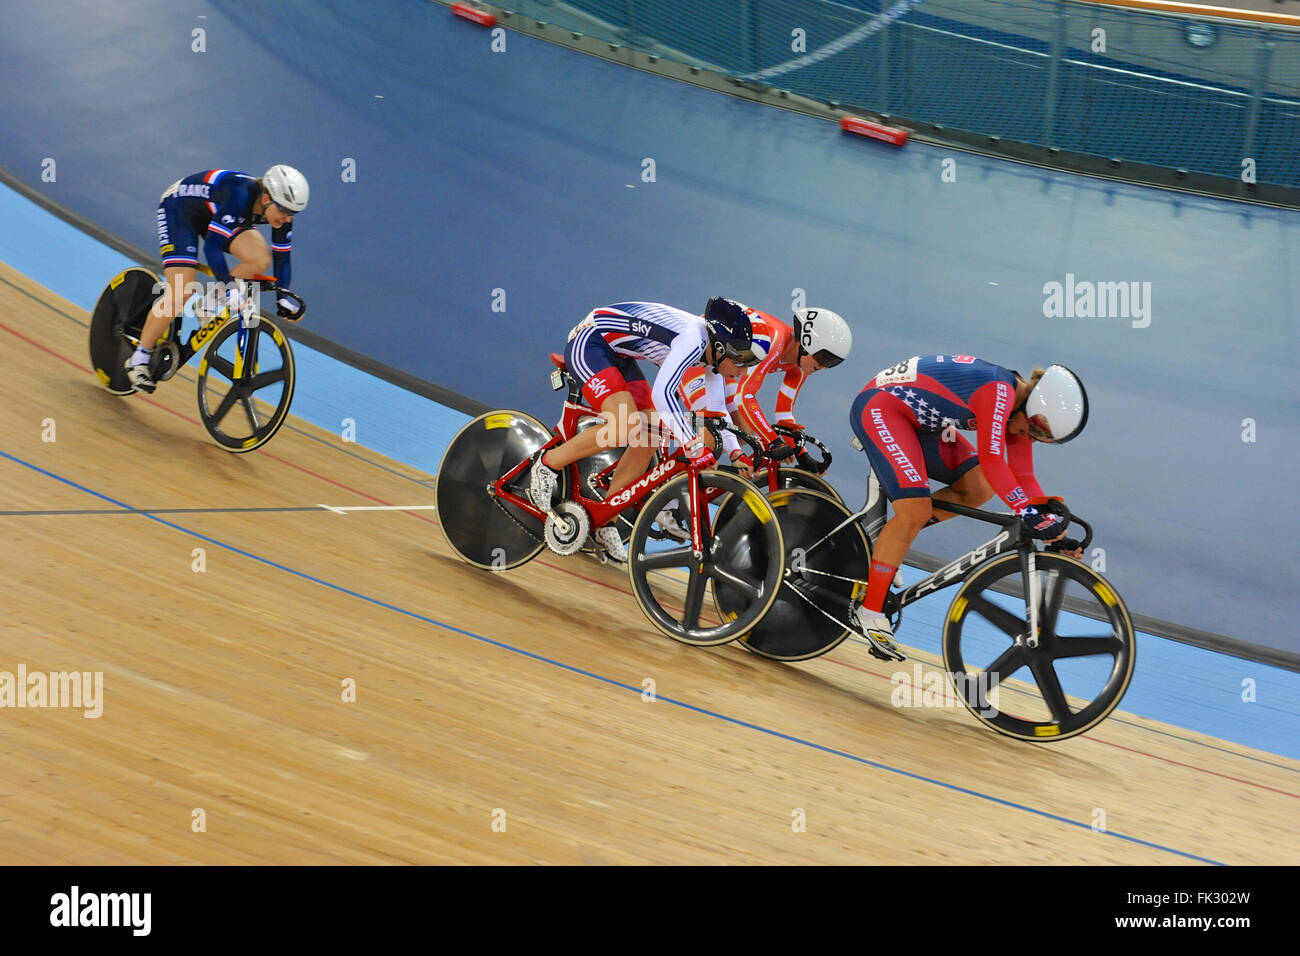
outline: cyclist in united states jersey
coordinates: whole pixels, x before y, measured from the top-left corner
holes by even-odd
[[[896,653],[891,625],[881,611],[893,577],[921,527],[953,516],[932,504],[932,499],[977,507],[996,494],[1021,518],[1025,531],[1036,539],[1055,540],[1065,536],[1065,519],[1054,512],[1033,473],[1033,442],[1062,443],[1075,437],[1087,423],[1088,399],[1078,376],[1060,364],[1038,369],[1027,379],[1010,370],[965,354],[914,357],[878,373],[855,399],[849,420],[894,511],[876,542],[862,610],[851,608],[861,631],[872,643]],[[958,430],[976,430],[977,451]],[[930,478],[950,486],[930,495]]]

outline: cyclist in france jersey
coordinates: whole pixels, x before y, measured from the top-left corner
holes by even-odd
[[[853,402],[850,423],[895,511],[876,541],[862,609],[850,608],[864,636],[883,650],[896,652],[891,625],[881,611],[894,576],[920,528],[954,516],[932,505],[932,499],[977,507],[996,494],[1020,517],[1025,531],[1033,537],[1053,541],[1065,535],[1065,519],[1041,506],[1051,507],[1033,473],[1032,442],[1062,443],[1075,437],[1086,424],[1089,404],[1077,375],[1059,364],[1036,370],[1027,381],[1014,371],[967,355],[916,356],[875,375]],[[978,452],[956,429],[975,429]],[[933,478],[950,486],[931,495],[928,481]]]
[[[625,302],[594,310],[570,334],[565,353],[566,368],[582,385],[583,398],[618,430],[615,436],[607,437],[608,427],[587,429],[540,457],[530,471],[530,498],[539,509],[550,512],[560,470],[607,447],[627,447],[611,476],[610,496],[646,472],[657,444],[643,414],[655,411],[697,466],[707,468],[714,462],[712,434],[706,429],[696,433],[679,390],[684,373],[701,360],[710,365],[705,384],[707,409],[725,415],[724,376],[736,376],[766,356],[753,340],[750,323],[741,306],[725,298],[711,298],[702,317],[659,303]],[[626,552],[616,524],[608,524],[594,531],[597,541],[612,559],[626,562]],[[660,368],[651,387],[635,360],[648,360]],[[740,450],[734,434],[723,432],[723,448],[729,453]],[[671,530],[667,515],[662,524]]]
[[[194,283],[198,263],[199,237],[203,237],[203,253],[216,279],[224,285],[273,271],[279,286],[289,286],[293,216],[306,208],[310,188],[304,176],[291,166],[273,165],[260,179],[232,170],[209,170],[180,179],[164,192],[157,213],[158,236],[165,275],[165,289],[154,304],[141,332],[139,349],[125,362],[130,384],[146,393],[156,388],[148,366],[154,346],[186,304],[186,292]],[[226,302],[214,304],[214,312],[225,304],[234,315],[245,303],[237,282],[227,290]],[[272,226],[271,246],[253,226],[265,221]],[[227,251],[239,261],[232,267],[226,266]]]
[[[727,410],[739,418],[738,425],[762,440],[763,447],[770,447],[779,437],[765,416],[756,397],[770,372],[779,371],[784,373],[775,406],[777,423],[786,427],[803,429],[794,419],[793,410],[800,390],[811,373],[840,364],[848,357],[852,343],[851,329],[842,317],[828,309],[802,308],[794,314],[792,326],[758,310],[746,309],[751,322],[754,341],[767,350],[766,358],[740,378],[728,378],[726,382]],[[705,400],[704,368],[696,368],[689,372],[683,388],[692,411],[702,414]]]

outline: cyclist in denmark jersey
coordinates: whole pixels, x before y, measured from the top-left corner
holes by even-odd
[[[968,355],[916,356],[877,374],[855,399],[849,420],[894,511],[875,544],[866,593],[858,619],[860,629],[873,643],[895,652],[892,629],[882,610],[894,575],[921,527],[954,516],[931,503],[949,501],[976,508],[997,494],[1021,519],[1026,533],[1050,541],[1065,536],[1065,520],[1052,506],[1033,474],[1032,447],[1035,441],[1058,443],[1073,439],[1086,423],[1089,405],[1081,383],[1075,374],[1060,364],[1036,370],[1027,381],[1016,372]],[[977,450],[957,430],[976,430]],[[950,486],[930,495],[930,478]]]
[[[539,458],[530,471],[530,497],[539,510],[550,511],[558,479],[558,470],[609,447],[626,447],[611,477],[610,496],[646,472],[658,443],[653,437],[659,430],[645,415],[653,411],[700,468],[713,464],[713,436],[707,429],[696,432],[679,390],[684,373],[701,360],[711,366],[705,377],[706,407],[725,415],[724,375],[737,375],[766,356],[752,337],[751,325],[741,306],[717,296],[709,301],[703,317],[660,303],[627,302],[596,309],[571,331],[565,352],[566,367],[582,385],[583,398],[606,419],[606,426],[585,430]],[[626,561],[626,550],[613,523],[595,530],[594,535],[610,558]],[[636,362],[642,358],[660,367],[651,387]],[[723,432],[723,447],[729,453],[740,447],[734,435]]]
[[[757,397],[768,375],[778,371],[784,373],[774,406],[777,424],[790,428],[803,429],[794,419],[794,407],[801,389],[810,374],[839,364],[847,358],[852,344],[852,332],[843,318],[828,309],[801,308],[793,316],[793,327],[767,313],[747,308],[755,341],[767,351],[767,357],[741,377],[726,379],[726,407],[744,430],[758,437],[767,448],[780,439],[764,413]],[[697,367],[688,374],[683,388],[692,411],[703,415],[705,406],[705,368]]]
[[[198,269],[199,237],[203,237],[203,253],[217,281],[227,287],[224,302],[212,302],[207,305],[215,313],[224,305],[235,315],[246,301],[239,281],[271,273],[273,265],[278,286],[289,286],[293,217],[306,208],[310,189],[304,176],[291,166],[275,165],[259,179],[237,171],[217,169],[200,172],[175,182],[162,195],[156,218],[166,286],[152,308],[140,335],[140,346],[125,364],[129,381],[142,392],[153,392],[155,387],[148,365],[154,345],[184,308]],[[271,245],[253,226],[264,222],[272,225]],[[226,265],[227,252],[239,261],[232,268]]]

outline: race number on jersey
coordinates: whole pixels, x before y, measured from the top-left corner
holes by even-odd
[[[919,355],[906,360],[894,366],[881,371],[874,378],[877,387],[882,387],[899,384],[915,382],[917,377],[917,367],[919,360]]]

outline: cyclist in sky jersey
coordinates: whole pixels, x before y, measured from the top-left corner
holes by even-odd
[[[754,342],[750,322],[742,307],[730,300],[716,296],[708,301],[703,317],[661,303],[625,302],[594,310],[571,331],[565,353],[566,368],[582,385],[582,397],[617,430],[611,437],[609,427],[589,428],[538,458],[530,472],[530,498],[539,509],[550,512],[560,470],[607,447],[627,447],[611,476],[610,496],[646,472],[657,444],[652,437],[657,429],[647,425],[645,413],[654,411],[697,466],[707,469],[714,461],[712,434],[706,429],[696,432],[679,390],[684,373],[701,360],[710,367],[705,376],[706,409],[725,416],[725,376],[736,376],[765,357],[761,343]],[[608,556],[626,562],[626,552],[615,522],[592,532]],[[635,360],[644,359],[660,367],[651,387]],[[736,436],[724,431],[721,441],[727,454],[740,451]]]
[[[847,358],[852,344],[851,329],[842,317],[828,309],[802,308],[795,312],[792,326],[764,312],[746,308],[755,341],[766,349],[767,357],[741,377],[726,379],[727,410],[738,420],[737,425],[762,440],[763,447],[770,447],[778,438],[756,398],[768,375],[776,371],[784,373],[775,406],[777,424],[790,428],[803,429],[794,419],[794,405],[807,376],[819,370],[836,366]],[[704,368],[698,367],[688,374],[683,388],[692,411],[702,413],[705,399]]]
[[[228,287],[225,302],[209,304],[214,312],[226,304],[233,316],[244,304],[244,294],[236,281],[274,272],[279,286],[289,286],[293,216],[305,210],[310,192],[306,178],[294,168],[276,164],[259,179],[234,170],[208,170],[177,181],[163,193],[157,213],[158,236],[165,276],[165,289],[154,304],[142,330],[139,347],[125,363],[129,382],[142,392],[152,392],[156,388],[148,367],[154,346],[186,304],[186,290],[193,286],[198,264],[199,238],[203,236],[203,253],[217,281]],[[272,225],[271,245],[253,226],[264,222]],[[234,267],[227,267],[226,252],[238,259]]]
[[[861,631],[877,647],[896,653],[891,625],[882,611],[893,577],[920,528],[954,516],[931,503],[948,501],[976,508],[996,494],[1020,517],[1025,531],[1033,537],[1050,541],[1064,537],[1066,521],[1051,505],[1033,474],[1032,442],[1064,443],[1079,434],[1088,420],[1087,396],[1077,375],[1059,364],[1036,370],[1027,381],[1016,372],[967,355],[916,356],[878,373],[855,399],[849,420],[895,512],[876,540],[863,606],[849,608]],[[956,429],[976,430],[978,452]],[[932,478],[950,486],[931,495],[928,481]]]

